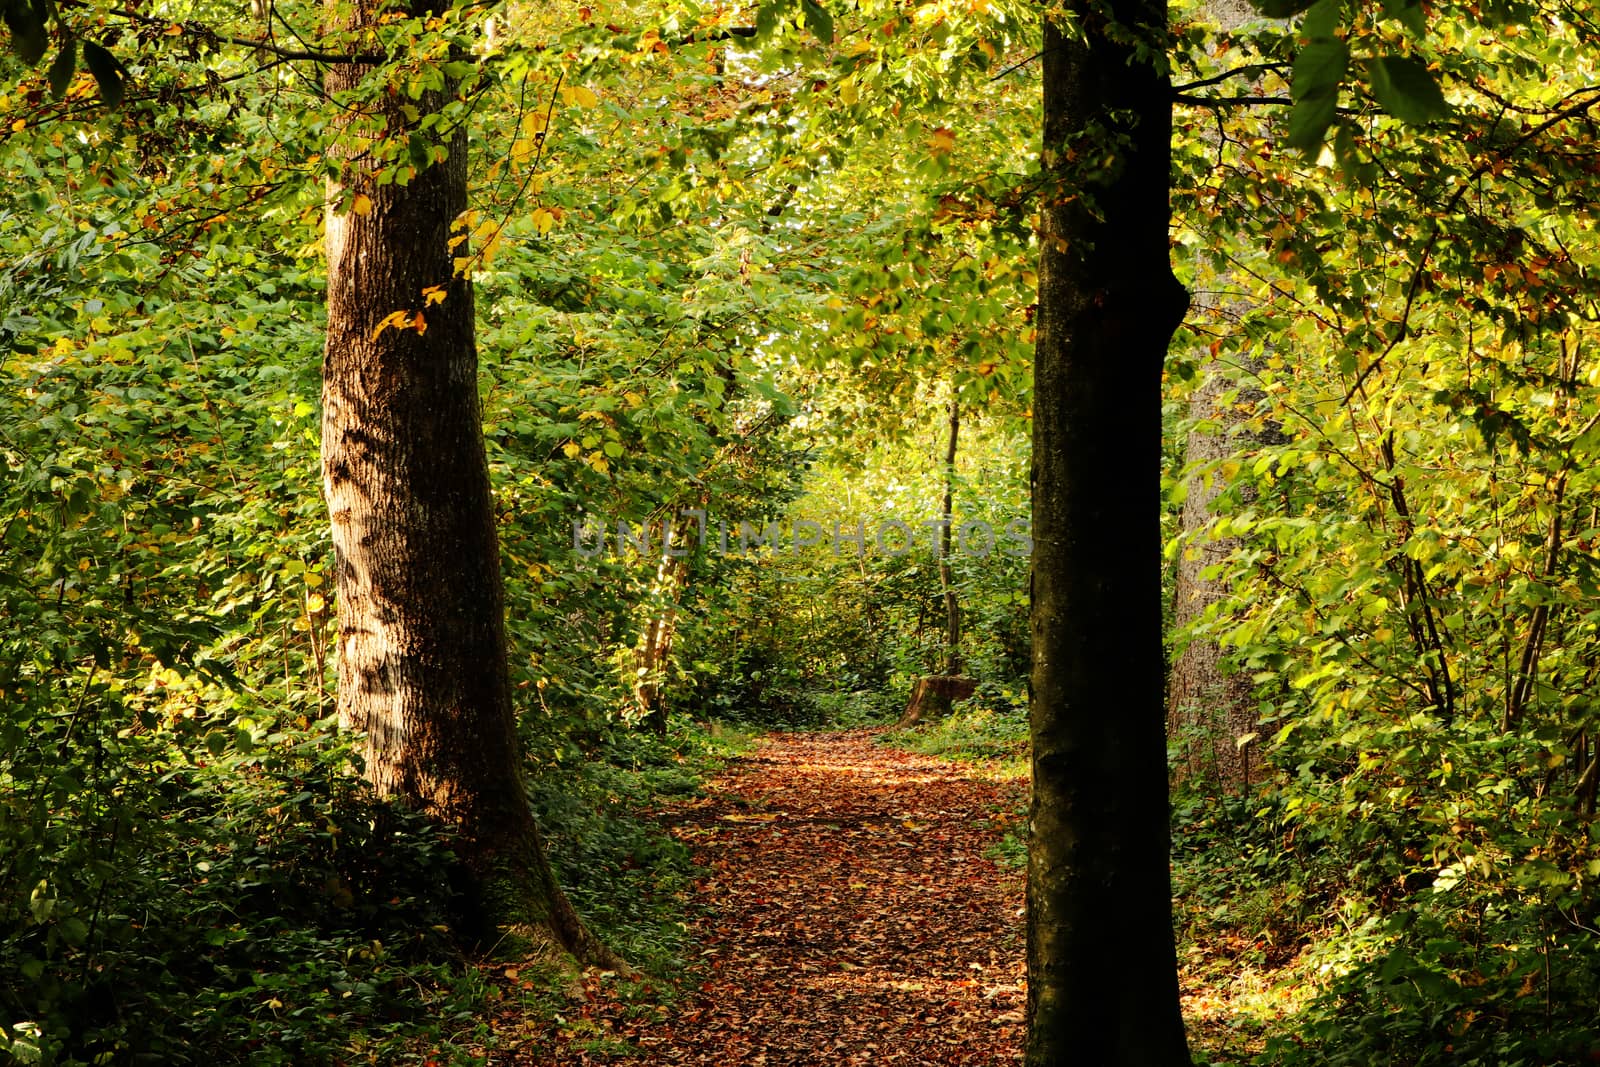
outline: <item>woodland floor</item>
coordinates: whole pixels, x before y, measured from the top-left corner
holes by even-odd
[[[697,941],[703,954],[699,984],[666,1007],[650,1010],[634,995],[618,995],[613,983],[590,979],[559,1020],[563,1032],[512,1037],[517,1026],[501,1027],[494,1065],[684,1064],[689,1065],[988,1065],[1018,1062],[1023,1034],[1023,886],[1020,872],[1004,870],[986,855],[1020,802],[1025,783],[988,781],[973,767],[897,751],[874,742],[874,730],[774,735],[726,768],[702,796],[662,810],[659,815],[707,872],[698,885]]]

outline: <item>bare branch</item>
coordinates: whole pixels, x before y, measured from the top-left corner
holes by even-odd
[[[1248,65],[1226,71],[1211,77],[1180,85],[1173,86],[1173,91],[1180,95],[1195,89],[1212,86],[1235,77],[1249,77],[1270,72],[1282,72],[1289,69],[1289,63],[1261,63]]]

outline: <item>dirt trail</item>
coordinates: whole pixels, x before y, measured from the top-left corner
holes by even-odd
[[[636,1021],[599,1009],[614,1033],[643,1052],[632,1063],[712,1065],[989,1065],[1020,1060],[1023,996],[1023,880],[983,856],[998,835],[996,815],[1013,810],[1025,785],[979,780],[961,766],[873,744],[872,730],[770,736],[711,784],[706,795],[662,816],[708,872],[697,889],[706,910],[696,931],[710,967],[700,991],[682,999],[663,1021]],[[621,1062],[616,1057],[572,1048],[528,1063],[595,1064]]]

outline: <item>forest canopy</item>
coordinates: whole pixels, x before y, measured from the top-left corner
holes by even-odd
[[[0,1047],[15,1062],[729,1062],[715,1056],[929,1063],[1579,1064],[1598,1055],[1594,694],[1600,669],[1600,362],[1594,362],[1599,20],[1580,2],[1362,0],[766,3],[739,6],[262,0],[0,4],[0,543]],[[963,926],[963,892],[989,909]]]

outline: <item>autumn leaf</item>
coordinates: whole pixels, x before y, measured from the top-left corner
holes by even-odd
[[[371,336],[374,340],[389,328],[407,328],[413,325],[412,317],[413,312],[409,309],[392,312],[383,318],[373,330]]]

